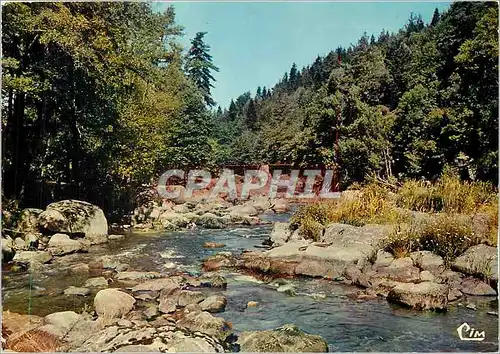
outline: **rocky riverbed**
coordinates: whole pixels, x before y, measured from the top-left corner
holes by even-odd
[[[471,276],[479,267],[471,263],[472,253],[491,251],[483,248],[470,250],[462,261],[457,260],[453,270],[444,269],[436,256],[424,254],[396,260],[381,252],[372,252],[370,248],[376,238],[383,237],[383,231],[375,228],[351,228],[346,225],[334,225],[317,244],[286,234],[287,228],[277,222],[286,222],[289,214],[276,214],[269,209],[248,217],[259,217],[258,225],[227,224],[221,229],[161,230],[144,233],[127,232],[115,237],[105,236],[107,242],[97,244],[84,240],[91,234],[67,228],[55,230],[38,252],[31,247],[16,251],[15,262],[4,262],[3,283],[4,334],[10,349],[22,352],[42,342],[50,347],[37,348],[42,350],[97,351],[326,351],[468,350],[491,351],[498,349],[497,300],[490,290],[495,288]],[[479,342],[460,341],[455,329],[464,322],[486,331],[486,340]],[[65,230],[69,240],[75,240],[86,247],[71,250],[66,238],[59,246],[49,245],[51,238]],[[269,237],[276,247],[262,251],[263,243],[269,244]],[[457,277],[453,283],[443,277],[447,271]],[[428,308],[446,310],[446,312],[420,311]],[[438,293],[437,297],[428,297],[430,291]],[[58,246],[63,252],[52,254]]]

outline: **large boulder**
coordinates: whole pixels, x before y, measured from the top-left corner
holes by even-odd
[[[397,283],[389,292],[387,299],[390,302],[399,304],[419,310],[436,310],[441,311],[446,310],[448,301],[448,291],[449,289],[447,285],[430,282],[422,282],[417,284],[409,283]]]
[[[66,234],[57,233],[53,235],[50,239],[48,243],[49,250],[53,255],[58,256],[83,251],[83,252],[87,251],[87,247],[81,242],[77,240],[72,239]]]
[[[328,344],[321,336],[308,334],[299,329],[297,326],[288,324],[273,330],[243,332],[238,337],[237,345],[239,344],[241,352],[328,352]]]
[[[116,318],[125,315],[132,310],[136,301],[133,297],[119,290],[115,289],[105,289],[99,291],[96,295],[94,299],[94,305],[96,313],[101,317],[108,318]]]
[[[55,232],[81,234],[88,235],[107,235],[108,231],[108,224],[103,211],[98,207],[87,202],[76,200],[64,200],[58,202],[52,203],[47,206],[46,210],[39,215],[39,223],[42,228]]]
[[[453,269],[466,274],[479,277],[488,280],[495,288],[498,282],[498,251],[496,247],[493,247],[481,244],[470,248],[463,254],[456,259],[452,265],[452,269]]]

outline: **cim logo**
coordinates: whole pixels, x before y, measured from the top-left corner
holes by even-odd
[[[485,338],[485,333],[486,332],[477,330],[471,327],[466,323],[464,323],[458,327],[457,330],[460,339],[464,341],[483,341]]]

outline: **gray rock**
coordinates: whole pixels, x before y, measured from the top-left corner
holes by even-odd
[[[404,268],[413,267],[413,262],[411,258],[409,257],[406,257],[402,258],[395,259],[390,263],[389,267],[392,268]]]
[[[41,228],[55,232],[69,232],[69,223],[65,216],[61,212],[57,210],[48,209],[44,211],[40,214],[38,218],[39,224]]]
[[[20,237],[16,237],[13,241],[13,248],[17,251],[28,250],[28,245],[24,239]]]
[[[480,296],[496,296],[497,294],[495,290],[489,285],[485,283],[480,280],[472,278],[467,278],[462,281],[460,290],[465,294],[469,295]]]
[[[55,232],[70,233],[82,233],[86,236],[91,235],[107,235],[108,229],[108,224],[103,212],[99,207],[83,201],[73,200],[64,200],[58,202],[52,203],[47,206],[46,211],[40,214],[39,218],[39,222],[44,224],[45,228]],[[58,212],[59,214],[54,221],[41,216],[48,212]]]
[[[161,214],[158,219],[159,221],[163,226],[163,227],[168,228],[172,227],[176,229],[178,228],[182,228],[186,227],[189,223],[189,220],[182,214],[177,213],[169,211],[168,211]]]
[[[133,297],[119,290],[115,289],[105,289],[99,291],[96,295],[94,299],[94,305],[96,312],[100,317],[109,318],[113,318],[120,317],[126,314],[132,310],[136,301]]]
[[[493,247],[482,244],[469,248],[466,252],[456,259],[452,265],[452,269],[453,269],[466,274],[479,277],[483,279],[487,279],[495,288],[498,281],[498,251],[496,247]]]
[[[404,305],[419,310],[446,310],[448,299],[448,286],[431,282],[423,282],[418,284],[406,283],[399,283],[390,290],[387,299],[387,301]]]
[[[328,344],[321,336],[309,334],[304,332],[294,325],[285,325],[274,330],[256,331],[244,332],[239,335],[237,343],[240,347],[240,352],[328,352]]]
[[[15,253],[13,245],[13,240],[8,236],[7,236],[1,240],[2,244],[2,262],[8,262],[13,259]]]
[[[449,302],[454,301],[462,297],[463,295],[461,291],[455,288],[450,288],[450,290],[448,294],[448,300]]]
[[[205,213],[199,217],[197,223],[202,226],[209,229],[222,229],[228,226],[228,220],[218,216],[212,213]]]
[[[206,298],[204,297],[203,293],[196,291],[182,290],[176,293],[178,294],[177,300],[177,304],[181,307],[188,306],[186,305],[193,304],[197,304],[201,302]]]
[[[90,294],[90,289],[82,287],[80,287],[70,286],[64,290],[64,294],[67,295],[71,295],[86,296]]]
[[[39,328],[39,330],[55,335],[61,338],[65,336],[82,317],[78,314],[72,311],[56,312],[46,316],[45,315],[44,321],[45,325]]]
[[[435,281],[436,277],[429,271],[422,271],[420,274],[420,280],[425,282],[426,281],[431,282]]]
[[[420,269],[430,271],[436,274],[441,273],[444,269],[444,262],[443,258],[429,251],[416,251],[418,252],[413,252],[409,255],[413,261],[414,265]]]
[[[87,287],[105,288],[108,287],[108,281],[103,277],[97,277],[95,278],[91,278],[87,279],[84,286]]]
[[[276,222],[274,225],[273,229],[270,236],[270,240],[274,246],[280,246],[285,244],[290,239],[291,235],[290,225],[289,223],[281,222]]]
[[[76,252],[84,251],[83,252],[87,251],[87,247],[78,240],[70,239],[69,235],[59,233],[53,235],[50,239],[48,244],[49,250],[54,255],[59,256]]]
[[[52,258],[52,254],[50,252],[46,251],[22,251],[16,253],[13,259],[13,261],[20,263],[29,263],[36,262],[45,263],[49,262]]]
[[[166,297],[161,297],[163,298],[160,298],[159,306],[158,308],[160,312],[165,313],[172,313],[176,311],[177,307],[177,303],[176,299],[174,299]]]
[[[167,278],[162,278],[158,279],[155,279],[144,282],[133,287],[132,290],[133,292],[144,291],[161,291],[165,289],[172,290],[179,288],[179,283],[177,279]]]
[[[135,345],[143,345],[148,342],[152,342],[158,331],[154,328],[149,327],[137,328],[131,328],[115,326],[109,326],[92,335],[88,338],[78,347],[73,347],[67,351],[78,352],[111,352],[127,346]]]
[[[204,311],[194,311],[187,314],[177,322],[177,326],[187,329],[191,331],[198,331],[223,341],[228,337],[231,332],[230,327],[225,320],[221,318],[215,317],[209,313]]]
[[[208,297],[198,304],[200,305],[201,310],[213,313],[222,312],[224,311],[227,303],[227,301],[226,297],[218,295],[213,295]]]

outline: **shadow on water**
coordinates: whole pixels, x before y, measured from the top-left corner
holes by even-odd
[[[269,284],[264,284],[251,277],[234,273],[227,273],[228,283],[227,290],[219,292],[228,298],[227,310],[219,315],[232,323],[235,332],[269,329],[288,323],[294,323],[307,332],[321,335],[327,340],[332,351],[498,351],[498,318],[487,314],[487,309],[498,310],[498,301],[485,301],[482,310],[476,311],[454,306],[447,313],[417,312],[389,304],[383,299],[359,302],[348,298],[346,294],[354,291],[353,287],[318,279],[297,279],[291,280],[297,291],[297,297],[278,292]],[[65,296],[61,292],[69,286],[82,286],[90,275],[74,276],[67,270],[70,266],[79,263],[87,263],[103,255],[110,255],[134,269],[146,271],[175,272],[180,270],[194,274],[200,273],[200,264],[204,258],[222,250],[237,253],[261,244],[270,234],[272,225],[253,227],[236,227],[224,230],[200,230],[130,235],[126,240],[95,247],[87,254],[74,254],[57,259],[36,274],[3,272],[3,308],[27,314],[29,306],[32,314],[43,315],[57,311],[70,310],[80,311],[92,307],[93,292],[89,297]],[[486,339],[481,342],[466,342],[459,339],[456,328],[465,322],[486,333]],[[219,249],[203,249],[204,242],[224,243],[226,247]],[[269,221],[286,221],[288,214],[276,215],[270,214],[264,217]],[[257,301],[257,307],[247,307],[248,301]]]

